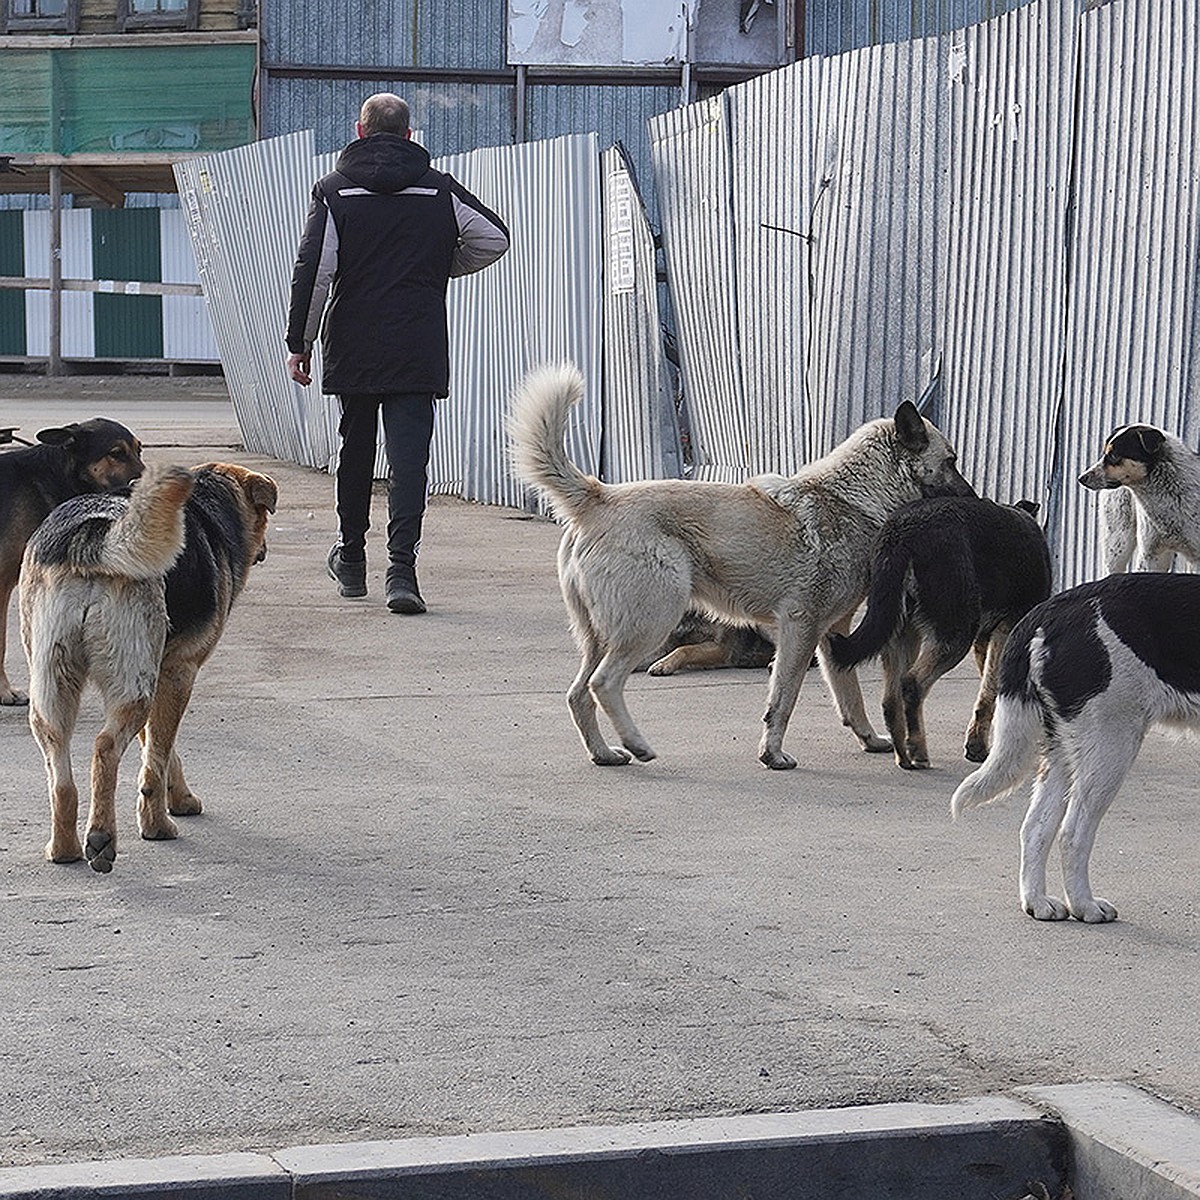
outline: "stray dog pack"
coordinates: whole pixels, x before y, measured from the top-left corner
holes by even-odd
[[[888,750],[891,743],[875,734],[867,717],[855,672],[825,669],[824,638],[831,628],[845,631],[866,590],[872,542],[888,516],[903,504],[927,494],[971,494],[948,440],[907,401],[891,417],[866,423],[829,454],[790,477],[763,476],[744,484],[667,480],[608,485],[582,472],[565,454],[563,436],[570,408],[582,397],[583,379],[574,364],[542,366],[527,377],[514,400],[509,425],[517,474],[545,494],[566,526],[558,554],[559,579],[582,664],[568,692],[568,705],[588,755],[597,765],[619,765],[656,756],[625,707],[624,688],[629,675],[663,644],[690,605],[723,619],[771,629],[776,646],[758,759],[771,769],[794,768],[796,759],[782,750],[784,734],[812,655],[817,648],[841,717],[867,750]],[[597,703],[615,727],[620,745],[608,745],[600,733]]]

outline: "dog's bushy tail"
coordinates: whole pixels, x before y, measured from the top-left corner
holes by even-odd
[[[584,380],[575,364],[563,362],[539,366],[527,375],[514,396],[508,422],[513,460],[518,477],[545,493],[557,514],[565,518],[573,518],[598,497],[603,487],[600,481],[580,470],[567,456],[563,441],[569,412],[582,399]]]
[[[1010,635],[1001,660],[999,688],[988,756],[982,765],[963,780],[952,797],[951,814],[955,819],[965,810],[982,806],[1008,795],[1028,779],[1036,768],[1046,728],[1046,709],[1031,680],[1030,669],[1037,627],[1036,622],[1022,620]]]
[[[42,565],[64,565],[81,574],[147,579],[165,574],[177,560],[185,541],[184,509],[195,483],[193,472],[181,466],[171,466],[151,470],[136,483],[129,498],[115,495],[87,495],[73,498],[57,508],[31,539],[28,553]]]
[[[829,647],[833,660],[840,668],[847,669],[878,655],[894,634],[900,621],[905,589],[905,579],[911,559],[910,553],[900,544],[881,548],[872,566],[872,575],[866,610],[858,626],[850,635],[829,634]]]

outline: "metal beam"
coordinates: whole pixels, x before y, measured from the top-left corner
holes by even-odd
[[[62,174],[60,166],[50,166],[49,174],[50,196],[49,348],[47,374],[53,377],[62,375],[63,369],[61,349],[62,329]]]

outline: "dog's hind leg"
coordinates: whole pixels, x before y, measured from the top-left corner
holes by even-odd
[[[1066,811],[1071,783],[1071,771],[1066,752],[1059,735],[1050,735],[1035,777],[1031,800],[1021,827],[1020,898],[1023,910],[1037,920],[1064,920],[1070,915],[1066,905],[1046,892],[1046,870],[1049,853]]]
[[[92,763],[91,787],[92,791],[85,840],[85,854],[93,869],[102,873],[111,872],[117,852],[115,797],[119,765],[125,750],[146,720],[150,706],[149,696],[105,695],[105,723],[96,738]]]
[[[644,656],[645,650],[639,646],[630,651],[610,650],[604,657],[591,677],[589,688],[612,723],[625,749],[640,761],[650,761],[657,756],[632,719],[624,699],[624,687],[630,675]]]
[[[1086,923],[1104,923],[1117,919],[1117,909],[1110,901],[1092,894],[1089,876],[1089,861],[1100,822],[1111,804],[1137,756],[1145,731],[1145,724],[1123,709],[1104,720],[1091,723],[1086,740],[1077,736],[1074,779],[1059,838],[1066,901],[1071,915]],[[1087,722],[1087,713],[1081,720]]]
[[[154,697],[142,735],[142,763],[139,779],[138,823],[141,836],[148,840],[168,840],[177,837],[178,828],[167,812],[192,815],[201,811],[200,801],[187,790],[175,746],[178,730],[191,696],[198,668],[189,661],[171,661],[169,651],[163,663]]]
[[[918,769],[928,768],[930,764],[923,715],[924,702],[935,683],[965,657],[971,644],[969,631],[951,635],[926,635],[922,640],[921,649],[911,670],[901,682],[908,736],[907,751],[911,766]]]
[[[852,730],[864,750],[870,753],[885,752],[892,749],[892,741],[877,735],[867,715],[856,669],[841,670],[837,667],[827,649],[827,642],[822,637],[816,651],[823,677],[832,695],[842,724]],[[830,632],[848,635],[853,617],[853,610],[837,620],[830,628]],[[811,662],[811,652],[805,663]]]
[[[53,684],[45,693],[38,684],[39,672],[32,672],[33,685],[29,719],[31,730],[41,749],[45,762],[51,809],[51,833],[44,855],[50,862],[61,863],[79,861],[84,855],[78,832],[78,793],[71,766],[70,745],[78,714],[84,679],[76,670],[64,671],[60,665],[46,669],[54,672]]]
[[[971,720],[966,731],[964,747],[964,756],[967,761],[982,763],[987,758],[998,685],[999,663],[1011,627],[1006,623],[995,629],[989,638],[977,640],[974,644],[974,657],[980,672],[981,681]]]
[[[919,633],[907,623],[900,626],[896,634],[883,648],[881,655],[883,678],[882,709],[885,723],[889,731],[897,765],[906,770],[913,767],[909,749],[909,732],[905,710],[902,683],[911,670],[919,648]]]
[[[777,619],[776,654],[771,668],[767,708],[763,718],[765,727],[759,746],[759,761],[772,770],[793,769],[797,764],[796,759],[782,750],[782,740],[799,694],[805,674],[817,645],[818,633],[811,621],[782,618]]]

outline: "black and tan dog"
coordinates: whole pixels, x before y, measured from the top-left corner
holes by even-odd
[[[982,681],[964,743],[965,758],[979,763],[987,757],[1000,656],[1010,630],[1032,607],[1050,596],[1051,564],[1045,536],[1034,518],[1038,505],[1027,500],[1010,507],[975,497],[943,497],[920,500],[896,511],[883,527],[876,542],[866,613],[850,636],[830,635],[830,653],[840,667],[847,668],[881,654],[884,678],[883,709],[898,766],[909,770],[929,767],[922,705],[932,686],[973,648]]]
[[[83,494],[122,491],[143,473],[140,441],[123,425],[103,417],[41,431],[36,435],[41,444],[0,453],[0,705],[23,705],[28,697],[12,688],[5,672],[7,617],[10,597],[17,584],[24,548],[31,534],[55,506],[72,497]]]
[[[197,814],[202,807],[185,782],[174,741],[198,671],[216,645],[251,565],[264,557],[267,514],[275,511],[278,490],[270,478],[236,465],[214,463],[193,469],[169,467],[150,475],[133,488],[132,496],[80,496],[57,507],[30,538],[20,576],[21,632],[30,667],[30,725],[46,759],[53,829],[45,854],[53,862],[70,862],[86,855],[95,871],[109,872],[116,856],[115,789],[120,758],[136,733],[143,740],[138,821],[144,839],[173,839],[178,831],[169,814]],[[91,803],[83,846],[77,832],[78,799],[70,762],[70,741],[84,685],[90,678],[101,692],[106,717],[93,749]]]
[[[738,625],[712,617],[693,608],[687,610],[676,627],[645,668],[649,675],[668,676],[684,671],[735,668],[763,668],[771,666],[775,651],[774,643],[758,627]]]

